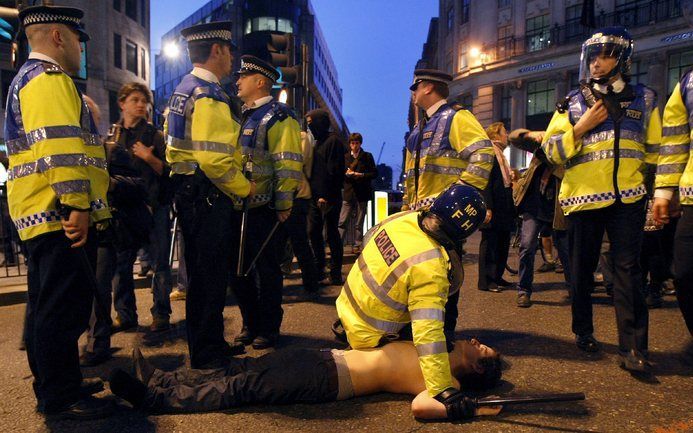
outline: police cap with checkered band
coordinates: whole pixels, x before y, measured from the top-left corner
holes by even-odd
[[[270,63],[252,55],[243,55],[241,58],[241,67],[236,73],[237,75],[250,74],[261,74],[273,82],[275,82],[279,79],[280,75],[276,68]]]
[[[181,35],[188,43],[201,41],[229,43],[234,50],[236,47],[232,40],[232,21],[217,21],[195,25],[181,30]]]
[[[81,9],[71,7],[55,6],[33,6],[22,9],[19,13],[19,20],[24,28],[37,24],[43,24],[54,23],[63,24],[69,27],[78,33],[80,42],[87,42],[90,38],[84,29],[81,20],[84,14]]]

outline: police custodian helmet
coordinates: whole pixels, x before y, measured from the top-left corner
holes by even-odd
[[[446,234],[451,237],[454,241],[460,241],[468,237],[475,232],[479,225],[484,221],[486,214],[486,206],[479,192],[473,187],[459,183],[455,183],[437,197],[431,206],[429,211],[441,219],[443,223],[442,227]]]

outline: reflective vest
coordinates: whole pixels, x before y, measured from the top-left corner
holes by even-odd
[[[486,187],[494,159],[492,144],[484,130],[474,116],[467,110],[457,110],[444,103],[422,127],[416,125],[407,139],[406,144],[405,172],[406,173],[404,203],[414,210],[429,206],[437,196],[450,185],[458,180],[482,190]]]
[[[614,122],[610,115],[601,125],[586,133],[579,141],[573,138],[573,127],[588,108],[586,101],[581,92],[576,90],[569,94],[568,109],[555,112],[544,136],[543,149],[550,161],[556,165],[565,165],[565,173],[559,193],[560,204],[566,216],[573,212],[607,207],[619,200],[624,203],[634,203],[646,194],[643,171],[645,163],[656,164],[661,138],[661,121],[656,101],[656,92],[638,83],[632,87],[634,98],[626,108],[620,123],[620,136],[617,142]]]
[[[412,323],[413,339],[418,352],[420,365],[429,395],[434,396],[453,385],[444,332],[444,309],[448,296],[450,284],[449,274],[451,270],[450,259],[444,248],[421,230],[418,224],[419,212],[409,211],[396,214],[372,229],[367,235],[362,253],[351,270],[336,303],[337,311],[351,347],[355,349],[377,348],[383,338],[395,335],[407,324]]]
[[[58,65],[30,58],[21,68],[11,84],[7,102],[4,133],[9,159],[8,182],[8,199],[10,214],[22,240],[27,240],[45,233],[62,230],[57,204],[59,200],[62,205],[75,209],[90,210],[90,220],[95,222],[110,218],[106,195],[109,183],[103,143],[87,106],[71,78]]]
[[[253,162],[252,178],[256,185],[256,192],[250,203],[250,207],[258,207],[272,202],[276,210],[286,210],[291,209],[295,193],[303,179],[303,157],[301,144],[300,127],[291,109],[286,105],[276,101],[272,101],[257,108],[245,112],[239,142],[244,158],[251,157]],[[240,201],[236,204],[240,208]]]
[[[662,143],[659,154],[655,188],[667,187],[678,188],[681,204],[686,205],[693,205],[693,166],[691,148],[691,120],[688,114],[693,111],[693,74],[689,71],[684,75],[676,86],[665,107],[663,118]]]
[[[171,174],[192,175],[198,167],[218,189],[232,198],[247,196],[250,190],[250,183],[246,180],[241,168],[241,154],[236,148],[239,131],[239,123],[232,115],[229,97],[217,83],[206,81],[192,74],[187,74],[177,87],[169,100],[168,113],[164,127],[164,133],[167,139],[166,158],[171,167]]]

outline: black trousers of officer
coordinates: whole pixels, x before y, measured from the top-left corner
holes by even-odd
[[[490,283],[497,283],[501,280],[504,273],[508,257],[511,234],[509,230],[500,230],[493,228],[481,230],[481,239],[479,247],[479,257],[478,288],[482,290],[487,290]]]
[[[281,306],[283,283],[283,278],[280,268],[280,258],[284,250],[278,246],[279,237],[277,233],[277,229],[259,256],[248,277],[239,277],[232,273],[231,286],[237,298],[243,319],[243,324],[254,336],[274,337],[278,335],[283,316],[283,311]],[[266,205],[249,210],[244,260],[244,271],[246,271],[276,224],[277,220],[276,211]],[[235,212],[236,228],[233,236],[239,236],[241,212]],[[233,257],[232,262],[235,270],[238,251],[236,247],[232,252]],[[231,245],[238,245],[238,239]]]
[[[683,206],[683,214],[677,224],[674,245],[674,269],[676,293],[680,308],[689,331],[693,337],[693,205]]]
[[[594,210],[576,212],[567,216],[571,262],[571,287],[573,292],[572,315],[573,319],[572,330],[577,335],[587,335],[593,333],[591,289],[592,285],[592,275],[599,259],[601,243],[605,229],[610,240],[614,273],[614,295],[613,299],[619,336],[619,352],[624,353],[634,349],[647,356],[648,344],[648,311],[642,289],[642,281],[640,263],[640,255],[645,217],[645,204],[644,199],[632,204],[615,203],[605,208]]]
[[[191,364],[192,368],[200,368],[228,357],[230,347],[224,338],[223,312],[225,305],[228,280],[231,269],[231,252],[234,244],[232,235],[233,225],[232,219],[234,214],[232,200],[212,185],[190,176],[179,186],[176,196],[176,204],[180,226],[186,242],[184,252],[189,280],[189,287],[186,298],[186,325]]]
[[[26,241],[28,256],[28,297],[26,327],[26,347],[29,364],[34,378],[33,388],[38,400],[38,409],[45,413],[58,412],[81,398],[79,390],[82,379],[79,363],[78,338],[88,325],[95,291],[93,271],[96,259],[96,233],[93,229],[89,231],[86,246],[79,248],[71,248],[71,243],[62,230],[42,235]]]

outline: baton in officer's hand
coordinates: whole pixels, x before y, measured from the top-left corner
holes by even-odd
[[[240,235],[238,257],[237,263],[236,276],[240,277],[244,276],[243,267],[243,262],[247,231],[247,224],[249,209],[250,195],[243,199],[242,210],[242,215],[240,231]],[[247,154],[247,159],[244,165],[244,175],[249,182],[252,182],[253,163],[251,154]]]

